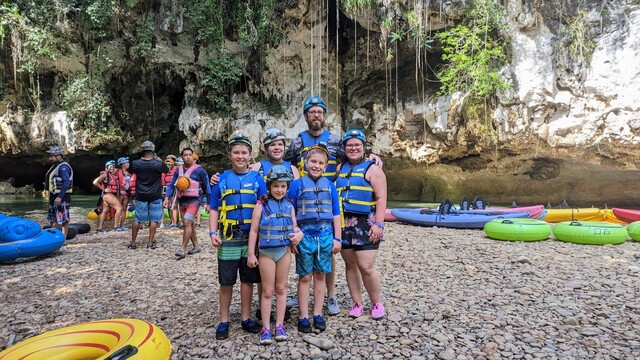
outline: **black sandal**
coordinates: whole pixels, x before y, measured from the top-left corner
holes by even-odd
[[[130,244],[126,247],[129,249],[137,249],[137,246],[134,244]]]
[[[157,248],[156,241],[153,241],[151,245],[147,245],[147,248],[154,249],[156,249]]]

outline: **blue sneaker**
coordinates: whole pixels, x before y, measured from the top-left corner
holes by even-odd
[[[126,228],[122,227],[118,227],[113,230],[117,231],[126,231]]]
[[[216,331],[216,339],[219,340],[224,340],[228,338],[229,334],[229,322],[222,322],[218,324]]]
[[[249,319],[242,321],[241,324],[242,329],[250,333],[252,333],[256,334],[261,332],[261,326],[259,325],[251,319],[249,317]]]
[[[298,320],[297,329],[298,327],[298,332],[305,333],[310,333],[313,331],[310,323],[308,318],[303,318]]]
[[[288,340],[288,336],[285,329],[284,325],[277,325],[276,327],[275,334],[276,332],[275,339],[277,341],[286,341]]]
[[[321,315],[314,315],[313,317],[314,323],[314,327],[322,332],[322,331],[326,330],[326,323],[324,319]]]
[[[263,345],[268,345],[272,344],[272,334],[269,328],[263,328],[260,332],[260,344]]]

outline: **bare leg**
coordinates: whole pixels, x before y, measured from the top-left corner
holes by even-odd
[[[329,273],[325,274],[325,276],[327,292],[328,297],[335,297],[335,277],[336,265],[335,256],[336,255],[332,254],[332,271]],[[314,285],[315,287],[315,282]]]
[[[233,286],[222,286],[221,284],[219,294],[219,302],[220,322],[229,322],[229,312],[232,296]]]
[[[188,243],[191,238],[194,227],[193,222],[192,220],[184,219],[183,236],[181,247],[182,250],[185,251]]]
[[[154,221],[150,222],[149,235],[148,246],[151,246],[154,240],[156,232],[156,230],[158,226],[158,222],[152,222]]]
[[[381,294],[379,273],[375,267],[375,259],[377,254],[377,250],[355,251],[359,270],[362,276],[362,280],[365,288],[366,289],[372,303],[376,303],[380,302],[380,292]]]
[[[313,272],[314,284],[314,307],[313,312],[314,316],[317,315],[322,315],[323,305],[324,307],[325,289],[325,274],[314,270]]]
[[[347,283],[353,303],[357,303],[362,305],[362,289],[360,272],[358,266],[356,253],[357,252],[351,249],[346,249],[341,251],[342,257],[344,260],[346,272],[346,277]]]
[[[271,306],[274,289],[275,288],[277,264],[270,258],[260,254],[259,263],[259,267],[262,283],[261,281],[262,289],[260,298],[261,302],[260,306],[262,319],[261,318],[263,328],[270,328],[270,322]]]
[[[275,280],[276,304],[276,325],[282,325],[284,321],[286,307],[288,274],[289,272],[291,262],[290,249],[287,247],[287,253],[276,263]],[[271,303],[269,299],[269,308]],[[264,316],[264,310],[263,313],[263,318]],[[263,303],[265,302],[263,298]]]
[[[311,273],[306,275],[299,277],[298,288],[298,295],[299,303],[298,301],[299,313],[299,317],[300,319],[304,318],[308,318],[309,306],[309,291],[310,287],[311,279],[313,275]]]
[[[251,304],[253,292],[253,283],[241,283],[241,317],[243,321],[250,318]]]
[[[137,237],[140,227],[140,222],[136,221],[133,222],[132,231],[132,240],[131,244],[135,246],[137,242]]]

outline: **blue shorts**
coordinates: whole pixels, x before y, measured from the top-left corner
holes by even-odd
[[[135,221],[140,223],[153,222],[158,222],[162,221],[163,217],[162,199],[158,199],[153,201],[147,202],[139,200],[136,202],[135,211]]]
[[[304,236],[301,241],[297,246],[299,254],[296,254],[296,273],[301,276],[307,275],[314,271],[325,273],[330,273],[332,270],[333,233],[321,236]]]

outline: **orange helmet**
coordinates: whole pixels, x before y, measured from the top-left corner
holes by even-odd
[[[176,188],[181,191],[183,191],[189,188],[191,184],[191,181],[189,177],[185,176],[180,176],[176,181]]]
[[[193,153],[193,157],[194,161],[200,160],[199,159],[199,157],[197,153]]]

